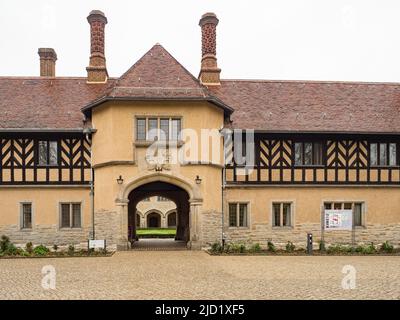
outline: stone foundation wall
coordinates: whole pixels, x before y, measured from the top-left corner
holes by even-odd
[[[121,220],[119,212],[102,210],[95,212],[95,239],[106,239],[107,248],[110,250],[116,250],[120,240]],[[128,230],[125,231],[128,233]]]
[[[23,247],[30,241],[35,246],[41,244],[51,248],[56,245],[61,249],[66,248],[70,245],[74,245],[76,249],[87,249],[87,242],[90,236],[91,228],[68,229],[60,230],[57,225],[35,225],[32,230],[22,230],[16,225],[0,226],[0,235],[7,235],[13,243],[18,246]]]
[[[307,233],[313,233],[314,248],[317,249],[322,236],[320,224],[297,224],[292,228],[271,228],[269,224],[255,224],[249,228],[231,228],[225,227],[225,232],[227,236],[227,241],[255,243],[259,243],[262,247],[266,247],[268,241],[272,241],[278,248],[284,248],[288,241],[292,242],[299,248],[306,248]],[[372,224],[362,228],[357,228],[353,231],[325,231],[323,235],[326,246],[333,244],[345,244],[350,245],[354,242],[356,244],[368,244],[372,242],[375,244],[380,244],[386,241],[390,242],[395,246],[400,247],[400,224],[390,224],[384,225],[376,224]]]
[[[201,213],[201,240],[204,246],[208,246],[215,242],[221,241],[221,233],[222,223],[221,216],[222,216],[221,212],[213,211],[207,211]]]

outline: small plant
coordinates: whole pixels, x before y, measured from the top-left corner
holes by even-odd
[[[388,241],[386,241],[381,245],[380,250],[386,253],[392,253],[394,250],[394,246]]]
[[[32,242],[28,242],[25,246],[25,249],[28,254],[32,254],[33,252],[33,246]]]
[[[377,250],[373,243],[371,242],[368,246],[364,247],[362,253],[365,254],[373,254],[377,252]]]
[[[256,253],[261,252],[261,247],[259,243],[254,243],[256,244],[252,244],[249,250],[250,250],[250,252]]]
[[[322,239],[319,243],[319,251],[324,252],[326,251],[325,241],[323,240]]]
[[[276,248],[272,241],[268,241],[267,245],[268,249],[268,251],[276,253],[274,252],[276,252]]]
[[[5,252],[7,251],[9,246],[11,243],[9,237],[8,237],[4,235],[1,236],[0,245],[0,252]]]
[[[43,256],[47,255],[50,251],[47,247],[43,245],[38,245],[40,246],[36,246],[33,250],[33,253],[38,256]]]
[[[246,250],[246,248],[244,244],[242,243],[231,243],[230,248],[230,252],[237,253],[244,253]]]
[[[294,252],[295,248],[295,245],[290,241],[288,241],[286,245],[286,252],[290,253]]]
[[[58,245],[56,244],[54,244],[53,247],[54,252],[57,252],[58,248]]]
[[[221,253],[222,251],[222,245],[218,242],[216,242],[212,244],[211,247],[210,251],[213,253]]]
[[[69,255],[73,255],[75,251],[75,248],[73,244],[70,244],[68,247],[68,253]]]

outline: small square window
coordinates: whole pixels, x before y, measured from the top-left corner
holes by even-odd
[[[81,204],[79,203],[62,203],[60,207],[60,227],[63,228],[81,228]]]
[[[273,203],[272,208],[273,208],[272,217],[272,226],[275,227],[291,227],[292,225],[292,209],[291,211],[292,203],[288,203],[284,202],[286,203]]]
[[[248,225],[248,205],[245,203],[230,203],[229,206],[229,226],[232,227],[247,227]]]

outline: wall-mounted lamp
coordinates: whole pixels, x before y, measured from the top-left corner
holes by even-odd
[[[201,184],[202,180],[199,176],[200,175],[197,175],[195,180],[196,184]]]
[[[121,175],[117,178],[117,183],[120,185],[122,185],[124,180]]]

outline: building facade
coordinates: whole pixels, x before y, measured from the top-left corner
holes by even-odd
[[[312,233],[315,241],[323,240],[327,243],[381,243],[388,240],[398,247],[400,243],[400,167],[399,163],[400,85],[393,83],[375,83],[253,80],[222,80],[217,62],[216,29],[219,22],[215,14],[207,13],[200,18],[202,52],[200,72],[197,79],[158,43],[118,79],[108,76],[104,47],[107,19],[103,13],[95,10],[89,16],[91,47],[87,77],[56,77],[56,51],[48,48],[40,48],[40,77],[0,77],[0,233],[9,236],[16,244],[86,245],[88,238],[106,239],[109,247],[118,250],[128,249],[138,227],[137,206],[143,199],[157,196],[167,198],[174,202],[176,210],[177,239],[187,242],[189,248],[198,249],[220,240],[257,242],[264,246],[270,241],[283,246],[289,241],[305,247],[307,233]],[[329,209],[352,210],[352,230],[330,231],[325,229],[324,212]]]

